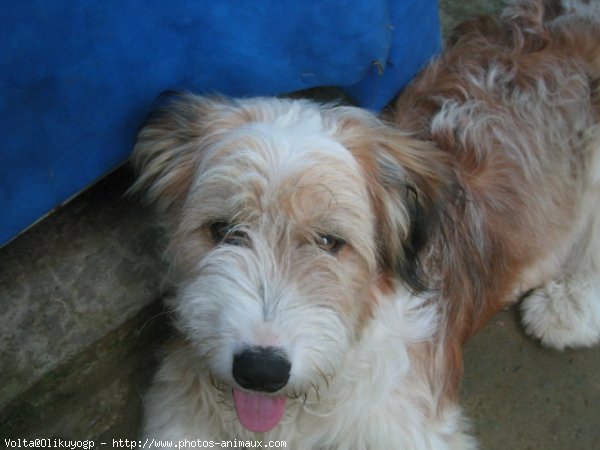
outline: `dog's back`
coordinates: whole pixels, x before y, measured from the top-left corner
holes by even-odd
[[[453,269],[444,275],[444,289],[450,299],[450,323],[463,323],[459,332],[464,340],[496,310],[526,293],[545,291],[544,298],[571,296],[580,289],[564,282],[565,278],[578,279],[578,275],[599,264],[597,206],[600,178],[600,88],[600,4],[592,2],[563,2],[538,0],[517,2],[505,10],[500,19],[484,16],[464,23],[455,30],[443,55],[426,69],[399,97],[386,114],[387,119],[422,139],[429,140],[451,156],[463,199],[445,207],[452,220],[439,231],[439,240],[446,240],[444,259]],[[593,338],[546,338],[545,343],[560,347],[597,340],[596,331]],[[529,302],[525,302],[525,321],[530,331],[544,341],[546,325],[540,327],[527,317]],[[600,322],[600,309],[598,305],[595,320]],[[583,278],[600,278],[597,272]]]

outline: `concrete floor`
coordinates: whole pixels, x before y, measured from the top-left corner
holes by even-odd
[[[131,179],[131,173],[121,169],[51,216],[0,251],[0,435],[0,448],[6,437],[61,437],[74,439],[93,438],[99,442],[117,438],[135,438],[139,428],[142,395],[155,368],[158,349],[169,336],[168,320],[160,306],[162,266],[159,259],[160,237],[154,230],[150,213],[133,200],[122,196]],[[541,449],[545,450],[600,449],[600,348],[561,352],[544,349],[523,334],[518,324],[518,312],[516,308],[497,315],[466,347],[462,401],[482,449],[512,450]],[[499,11],[499,0],[441,0],[442,24],[446,31],[464,18],[476,13]]]
[[[473,430],[483,449],[556,450],[585,449],[600,449],[600,348],[573,350],[559,352],[544,348],[524,334],[519,326],[517,307],[499,314],[465,347],[465,372],[462,389],[462,403],[473,424]]]

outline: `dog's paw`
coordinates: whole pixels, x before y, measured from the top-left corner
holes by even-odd
[[[557,282],[550,282],[544,287],[536,290],[524,299],[522,306],[522,319],[526,332],[540,340],[543,345],[560,350],[570,347],[587,347],[600,342],[600,292],[589,283],[579,280],[569,280],[569,283]]]

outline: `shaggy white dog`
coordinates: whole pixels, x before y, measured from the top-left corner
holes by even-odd
[[[145,434],[155,446],[169,447],[179,441],[282,440],[292,449],[474,449],[457,400],[462,344],[496,310],[523,298],[525,328],[551,347],[591,345],[600,339],[600,249],[598,200],[600,192],[600,22],[596,7],[580,5],[572,10],[550,2],[528,1],[506,9],[502,19],[482,18],[462,25],[453,36],[444,55],[432,63],[380,118],[357,108],[271,98],[236,100],[178,95],[152,115],[140,131],[133,158],[140,175],[136,185],[157,208],[169,236],[167,255],[178,291],[170,303],[180,334],[169,350],[148,396]]]

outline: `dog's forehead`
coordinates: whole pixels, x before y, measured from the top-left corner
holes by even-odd
[[[198,201],[205,205],[218,203],[221,213],[229,210],[230,215],[259,214],[274,210],[302,217],[307,220],[328,214],[359,213],[365,215],[368,208],[367,186],[360,165],[351,152],[335,138],[335,133],[317,116],[303,117],[278,117],[271,121],[249,122],[233,128],[212,145],[203,164],[197,174],[193,189],[194,195],[203,198]]]

